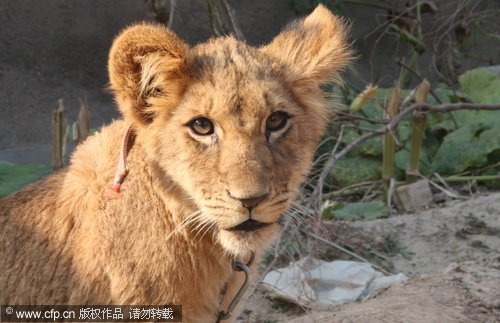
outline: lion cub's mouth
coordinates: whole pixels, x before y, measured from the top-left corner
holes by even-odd
[[[266,223],[258,221],[253,219],[249,219],[249,220],[243,222],[231,228],[225,230],[232,231],[254,231],[270,225],[273,223]]]

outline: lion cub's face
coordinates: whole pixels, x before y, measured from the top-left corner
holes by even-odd
[[[343,25],[323,7],[319,7],[311,16],[281,34],[268,46],[257,49],[230,38],[220,38],[190,49],[171,32],[160,27],[141,25],[126,30],[115,42],[110,55],[110,71],[111,83],[122,111],[136,126],[138,134],[149,147],[151,160],[189,196],[200,210],[196,220],[200,228],[213,231],[221,244],[230,253],[243,256],[267,243],[279,230],[277,222],[297,193],[300,184],[308,171],[315,148],[325,125],[328,114],[327,103],[318,87],[321,83],[329,80],[349,58],[349,52],[345,48]]]
[[[167,171],[192,197],[201,210],[201,221],[213,224],[218,231],[219,239],[226,249],[238,253],[252,249],[278,231],[276,223],[296,194],[301,180],[308,170],[309,163],[324,122],[322,115],[309,110],[303,103],[296,99],[277,69],[273,68],[272,61],[258,51],[229,38],[217,40],[194,49],[188,61],[191,76],[184,95],[171,117],[165,119],[161,126],[165,131],[161,133],[161,146],[168,148],[174,158],[165,157],[162,163]]]

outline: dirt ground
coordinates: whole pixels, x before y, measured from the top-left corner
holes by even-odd
[[[259,288],[246,305],[245,317],[241,322],[362,322],[500,322],[500,192],[453,203],[447,207],[428,210],[417,214],[409,214],[373,221],[341,222],[325,224],[332,234],[332,241],[348,243],[358,251],[360,246],[369,244],[381,257],[385,258],[385,266],[395,273],[403,272],[411,278],[403,284],[395,285],[371,299],[342,306],[328,312],[302,308],[269,298],[263,289]],[[392,246],[388,247],[388,240]]]

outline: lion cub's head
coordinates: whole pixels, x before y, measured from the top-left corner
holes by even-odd
[[[124,118],[134,126],[139,141],[146,146],[152,163],[183,190],[194,202],[201,212],[197,220],[199,224],[212,227],[224,249],[233,254],[242,256],[268,242],[279,230],[277,222],[297,193],[300,184],[308,172],[316,145],[327,122],[329,105],[320,89],[322,83],[336,80],[338,71],[344,67],[351,57],[351,52],[347,49],[344,23],[320,5],[311,15],[290,25],[267,46],[255,48],[229,37],[213,39],[206,43],[191,48],[168,29],[158,26],[142,24],[128,28],[116,39],[110,53],[109,68],[111,85]]]

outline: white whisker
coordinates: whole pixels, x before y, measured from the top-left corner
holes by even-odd
[[[215,233],[216,225],[217,224],[209,222],[209,226],[207,226],[205,231],[200,238],[200,242],[202,240],[207,233],[211,231]]]
[[[197,210],[188,216],[183,220],[182,220],[176,228],[166,237],[166,241],[167,241],[174,235],[178,233],[191,224],[198,220],[199,220],[199,216],[201,215],[201,210]]]
[[[194,230],[196,230],[196,233],[193,239],[194,240],[196,240],[199,234],[201,234],[199,241],[201,241],[203,236],[204,236],[204,231],[206,228],[210,228],[212,226],[212,222],[210,220],[206,219],[202,219],[199,224],[198,224]]]

